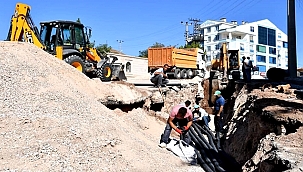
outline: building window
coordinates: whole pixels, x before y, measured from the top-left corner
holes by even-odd
[[[256,51],[259,52],[266,53],[266,47],[265,46],[257,45],[256,47]]]
[[[220,49],[220,45],[218,44],[216,44],[215,49],[218,50]]]
[[[253,36],[250,36],[250,42],[253,43],[254,41],[253,40]]]
[[[261,44],[272,46],[276,47],[276,31],[272,29],[267,28],[259,26],[258,27],[258,43]]]
[[[276,57],[269,57],[269,63],[272,64],[276,64]]]
[[[262,65],[256,65],[258,66],[255,66],[259,68],[259,72],[266,72],[266,66]]]
[[[256,58],[257,62],[265,62],[266,64],[266,57],[261,55],[257,55]]]
[[[211,61],[212,60],[210,55],[207,55],[207,61]]]
[[[253,45],[250,45],[250,52],[253,53],[254,52]]]
[[[280,45],[277,46],[279,50],[281,47]]]
[[[275,47],[276,45],[276,31],[272,29],[268,29],[268,44],[266,45],[273,46]]]
[[[276,48],[269,47],[269,54],[272,54],[276,55]]]
[[[254,27],[252,26],[250,26],[250,31],[253,32],[254,32]]]
[[[216,35],[214,40],[219,40],[219,35]]]
[[[211,52],[209,51],[211,51],[211,46],[207,46],[207,51]]]
[[[244,51],[244,44],[241,43],[240,46],[240,50],[243,51]]]
[[[126,72],[131,72],[131,64],[132,63],[128,62],[126,64]]]
[[[241,39],[241,36],[236,36],[236,39]]]
[[[217,32],[219,29],[219,25],[216,25],[215,28]]]
[[[288,48],[288,42],[283,41],[283,48]]]
[[[281,38],[281,34],[279,32],[278,34],[278,38]]]
[[[208,36],[208,42],[211,42],[211,36]]]
[[[267,28],[259,26],[258,29],[258,43],[261,44],[267,45]]]
[[[211,32],[211,27],[207,27],[207,31],[208,33]]]

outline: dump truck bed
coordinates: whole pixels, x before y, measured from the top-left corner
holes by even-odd
[[[197,49],[194,49],[196,48],[186,50],[184,49],[178,49],[171,47],[163,47],[161,48],[149,48],[148,51],[148,67],[151,68],[157,68],[161,67],[165,64],[167,64],[170,66],[176,66],[177,68],[196,69],[197,69]]]

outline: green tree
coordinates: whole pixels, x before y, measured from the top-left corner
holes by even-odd
[[[139,52],[139,57],[143,57],[147,58],[148,56],[148,49],[140,51]],[[161,43],[155,42],[157,43],[155,43],[151,46],[148,48],[156,48],[165,47],[165,45]]]
[[[107,53],[111,51],[112,47],[107,44],[98,44],[100,45],[96,46],[96,49],[101,53]]]
[[[192,41],[194,42],[191,42],[188,44],[183,47],[185,48],[201,48],[201,44],[198,42]]]

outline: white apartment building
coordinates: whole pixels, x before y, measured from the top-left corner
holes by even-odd
[[[271,22],[267,19],[249,23],[242,21],[240,24],[235,21],[227,22],[225,17],[219,20],[220,21],[208,20],[200,25],[201,33],[204,37],[204,39],[201,43],[207,53],[208,62],[209,64],[211,59],[219,58],[220,48],[223,42],[227,42],[228,48],[230,50],[239,50],[240,56],[250,57],[253,62],[255,66],[259,67],[259,73],[254,73],[258,75],[265,76],[268,69],[272,67],[277,67],[287,69],[288,63],[288,52],[287,35],[279,29]]]

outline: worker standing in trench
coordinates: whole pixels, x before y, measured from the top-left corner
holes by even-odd
[[[223,116],[223,110],[225,102],[225,100],[221,94],[221,91],[217,90],[216,92],[215,90],[214,96],[215,94],[216,98],[214,109],[214,116],[215,114],[214,120],[215,130],[217,134],[218,136],[218,134],[222,134],[223,130],[223,124],[222,120]]]
[[[183,140],[187,143],[189,144],[191,141],[188,133],[188,129],[189,129],[193,122],[193,116],[191,111],[189,108],[182,104],[178,104],[173,107],[168,118],[166,126],[162,135],[161,136],[159,147],[164,148],[166,148],[166,146],[169,142],[169,137],[172,129],[173,129],[182,136]]]

